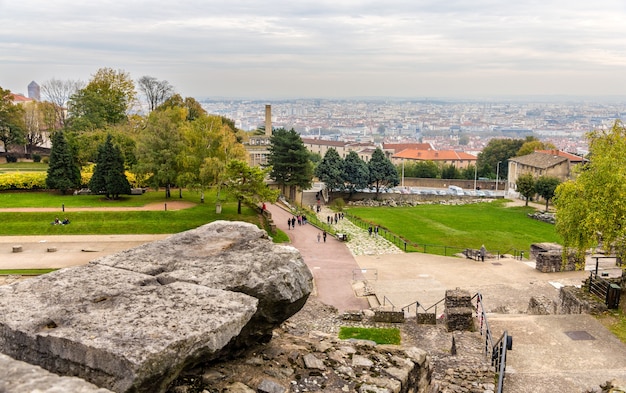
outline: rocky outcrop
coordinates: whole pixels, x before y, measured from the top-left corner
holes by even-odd
[[[431,380],[431,369],[430,358],[425,351],[414,347],[404,347],[392,345],[377,345],[371,341],[357,340],[340,340],[334,335],[313,331],[306,336],[296,336],[281,330],[277,330],[273,339],[267,344],[250,351],[243,359],[227,362],[222,362],[197,372],[180,381],[178,387],[175,391],[200,392],[210,387],[210,391],[229,393],[244,392],[383,392],[411,393],[428,391]]]
[[[252,343],[268,341],[273,329],[299,310],[305,303],[312,289],[312,276],[296,248],[272,244],[265,232],[253,225],[245,223],[219,221],[159,241],[93,261],[89,265],[67,269],[0,287],[0,352],[62,375],[74,375],[117,392],[162,392],[184,369],[241,351]]]

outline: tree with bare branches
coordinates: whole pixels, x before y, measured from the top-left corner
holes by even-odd
[[[41,90],[43,94],[44,101],[50,101],[54,106],[58,123],[65,128],[67,124],[67,107],[71,96],[81,89],[86,84],[82,81],[78,80],[60,80],[54,78],[43,83],[41,87]]]
[[[151,112],[171,97],[174,93],[174,88],[167,80],[158,81],[155,77],[149,76],[142,76],[137,82],[138,88],[145,95],[148,105],[150,113]]]

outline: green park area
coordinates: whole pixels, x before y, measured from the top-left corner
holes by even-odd
[[[553,225],[529,218],[528,213],[534,212],[536,208],[523,206],[507,206],[509,200],[497,200],[493,202],[459,205],[421,205],[413,207],[390,207],[368,208],[356,207],[348,209],[349,214],[357,217],[365,223],[370,223],[400,236],[414,246],[407,246],[407,251],[425,251],[429,253],[444,254],[444,246],[453,251],[468,248],[479,249],[483,244],[491,253],[510,254],[520,250],[527,251],[532,243],[545,242],[553,242],[562,243]],[[448,250],[447,255],[452,254]]]
[[[242,214],[237,214],[237,200],[230,198],[221,201],[221,213],[216,213],[216,194],[212,193],[205,193],[205,203],[201,203],[199,193],[184,190],[180,199],[177,189],[170,198],[165,198],[165,193],[161,191],[147,191],[142,195],[124,196],[117,200],[109,200],[99,195],[61,195],[57,193],[41,192],[8,192],[0,193],[0,207],[5,208],[23,209],[23,211],[0,212],[0,219],[3,223],[0,227],[0,236],[29,235],[48,235],[163,234],[185,231],[216,220],[238,220],[260,225],[260,220],[256,210],[246,206],[242,207]],[[51,225],[57,217],[62,220],[67,217],[70,221],[70,225]],[[185,202],[193,206],[183,209],[175,210],[171,207],[180,202]],[[30,208],[53,208],[55,211],[28,211]],[[154,206],[159,210],[127,210],[138,209],[148,205]],[[77,208],[91,208],[96,210],[70,211]],[[166,209],[169,202],[171,209]]]

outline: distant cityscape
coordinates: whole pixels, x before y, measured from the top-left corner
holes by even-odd
[[[473,154],[480,152],[492,138],[522,138],[534,136],[543,141],[552,143],[559,150],[580,155],[587,154],[588,148],[584,135],[591,130],[610,128],[617,118],[623,120],[626,116],[626,103],[570,102],[487,102],[427,100],[358,100],[302,99],[275,101],[225,100],[205,100],[200,103],[208,112],[232,119],[238,128],[248,131],[265,127],[265,104],[272,104],[272,123],[274,128],[294,129],[304,137],[329,140],[378,143],[417,142],[431,143],[435,149],[464,151]]]

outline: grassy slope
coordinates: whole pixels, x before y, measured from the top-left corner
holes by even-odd
[[[483,243],[488,250],[498,250],[502,253],[512,249],[528,250],[533,242],[560,242],[553,225],[530,219],[527,214],[535,209],[524,207],[505,207],[503,201],[455,206],[435,205],[421,205],[414,207],[392,208],[350,208],[349,213],[386,228],[397,234],[401,234],[411,241],[419,244],[440,245],[463,248],[479,248]]]
[[[0,193],[0,207],[59,207],[58,212],[0,212],[0,235],[59,235],[82,234],[149,234],[174,233],[195,228],[206,223],[218,220],[234,220],[250,222],[259,226],[259,219],[256,210],[244,206],[241,215],[236,213],[237,205],[235,200],[224,200],[221,214],[215,214],[215,195],[206,194],[206,203],[199,203],[199,194],[185,191],[182,199],[178,197],[178,191],[173,192],[174,197],[165,200],[163,191],[156,191],[137,196],[127,196],[118,201],[108,201],[98,196],[63,196],[52,193]],[[193,208],[174,211],[169,210],[149,211],[97,211],[61,212],[61,206],[70,207],[138,207],[153,203],[163,204],[176,201],[184,201],[197,203]],[[50,225],[55,217],[70,219],[71,225]]]

